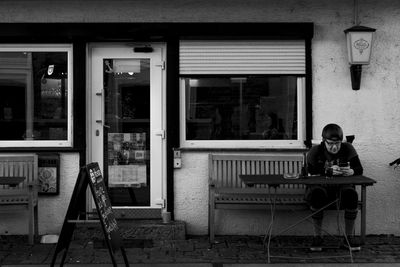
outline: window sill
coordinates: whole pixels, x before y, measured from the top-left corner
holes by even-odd
[[[305,152],[309,150],[306,147],[302,148],[202,148],[196,147],[198,148],[192,147],[183,147],[175,149],[185,152]]]
[[[0,147],[0,151],[1,153],[6,152],[82,152],[82,149],[78,148],[64,147]]]

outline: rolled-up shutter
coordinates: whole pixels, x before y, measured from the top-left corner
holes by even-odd
[[[194,41],[182,40],[180,43],[180,74],[184,75],[191,74],[305,74],[305,40],[292,40],[232,41]]]

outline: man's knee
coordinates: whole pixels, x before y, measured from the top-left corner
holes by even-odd
[[[358,204],[358,195],[357,191],[353,188],[347,188],[341,191],[341,200],[340,198],[341,206],[346,210],[356,210],[357,212]]]
[[[308,202],[311,207],[312,210],[317,210],[321,208],[326,205],[328,201],[328,197],[327,193],[325,189],[321,187],[314,187],[309,189],[311,190],[308,192],[307,199]]]

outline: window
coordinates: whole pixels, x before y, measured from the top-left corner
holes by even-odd
[[[191,41],[181,41],[180,48],[181,111],[181,147],[204,147],[217,148],[231,147],[236,148],[263,147],[267,148],[290,147],[302,147],[305,134],[305,104],[305,54],[304,41]]]
[[[72,146],[72,45],[0,45],[0,129],[0,147],[33,147]]]

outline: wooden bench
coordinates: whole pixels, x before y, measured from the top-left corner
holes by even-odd
[[[11,213],[23,211],[28,214],[28,239],[30,244],[34,244],[34,236],[38,234],[38,158],[36,154],[0,154],[0,212]]]
[[[304,161],[304,153],[299,152],[297,153],[251,154],[209,154],[209,234],[210,242],[214,242],[215,236],[215,214],[217,209],[266,209],[271,202],[270,197],[266,195],[265,189],[260,186],[256,186],[252,188],[246,187],[239,177],[240,174],[273,174],[296,173],[301,173]],[[291,209],[297,207],[302,209],[307,208],[306,202],[304,201],[305,185],[288,185],[286,186],[277,188],[277,193],[275,199],[278,204]]]

